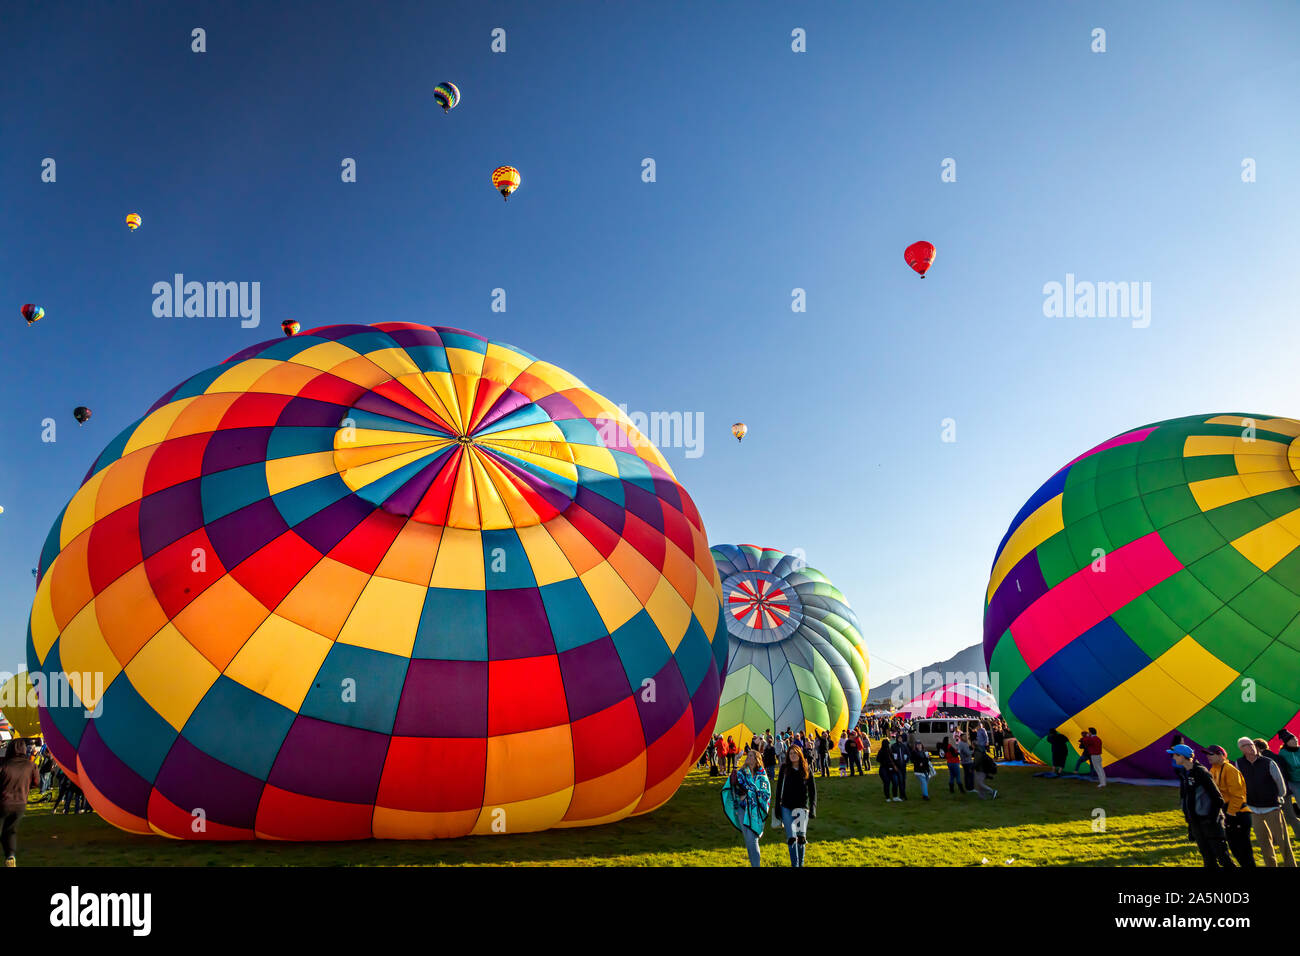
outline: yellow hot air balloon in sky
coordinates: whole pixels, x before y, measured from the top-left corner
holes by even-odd
[[[746,424],[742,422],[734,423],[731,429],[732,433],[736,438],[738,442],[742,440],[747,433],[748,429]]]
[[[133,232],[140,226],[142,221],[140,215],[133,213],[127,216],[125,220],[127,227]]]
[[[492,178],[493,185],[501,194],[506,201],[521,183],[521,176],[519,170],[512,166],[500,166],[493,171]]]
[[[0,687],[0,710],[10,722],[18,736],[28,737],[40,735],[41,731],[34,691],[26,670],[14,675]]]

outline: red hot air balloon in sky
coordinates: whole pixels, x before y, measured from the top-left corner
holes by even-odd
[[[935,246],[927,241],[918,241],[908,246],[905,251],[905,259],[908,265],[923,278],[933,262],[936,254]]]

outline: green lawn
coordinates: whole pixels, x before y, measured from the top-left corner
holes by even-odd
[[[1001,795],[994,801],[948,796],[945,770],[936,779],[932,801],[921,802],[915,777],[909,774],[907,803],[885,803],[878,777],[828,778],[819,782],[819,815],[811,823],[806,865],[970,866],[988,864],[1118,866],[1151,865],[1199,865],[1200,859],[1187,840],[1174,788],[1113,785],[1102,791],[1084,781],[1035,779],[1032,768],[1004,767],[995,779]],[[668,804],[652,814],[600,827],[442,841],[376,841],[306,844],[272,842],[194,843],[123,833],[93,814],[53,815],[45,805],[31,805],[19,828],[19,865],[235,866],[390,865],[556,865],[739,866],[747,860],[738,834],[722,814],[719,792],[722,780],[695,770]],[[782,830],[770,827],[763,837],[764,865],[788,866]],[[1105,830],[1094,832],[1094,813],[1104,811]]]

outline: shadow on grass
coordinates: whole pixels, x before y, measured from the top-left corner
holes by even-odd
[[[1083,781],[1036,779],[1031,768],[1006,768],[997,775],[998,800],[948,795],[945,772],[932,781],[932,800],[922,802],[916,777],[909,777],[907,803],[886,803],[878,776],[819,778],[819,815],[810,825],[809,865],[980,865],[1014,859],[1017,865],[1196,865],[1200,859],[1186,840],[1176,795],[1163,788],[1113,786],[1101,791]],[[120,832],[93,814],[55,816],[42,804],[30,807],[19,830],[19,860],[23,865],[230,866],[583,865],[738,866],[747,862],[739,835],[722,814],[719,791],[723,780],[693,769],[675,796],[652,814],[597,827],[439,841],[365,841],[330,843],[241,842],[235,843],[187,842]],[[763,838],[764,865],[788,865],[782,829],[770,826]]]

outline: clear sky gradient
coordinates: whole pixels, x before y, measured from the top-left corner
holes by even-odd
[[[979,641],[986,579],[995,547],[1020,504],[1060,465],[1113,434],[1166,417],[1237,410],[1300,417],[1296,344],[1300,195],[1300,3],[857,2],[497,3],[7,3],[0,5],[0,107],[6,147],[0,152],[0,349],[4,367],[0,453],[0,669],[20,670],[36,560],[48,528],[102,448],[173,384],[278,331],[284,317],[312,325],[393,320],[452,325],[501,339],[566,368],[630,411],[703,414],[703,455],[664,451],[699,507],[712,541],[800,549],[846,593],[864,625],[875,683]],[[262,326],[250,330],[229,318],[154,318],[152,286],[180,272],[189,280],[260,282]],[[1151,283],[1150,327],[1136,330],[1128,318],[1045,318],[1043,286],[1070,274],[1087,281]],[[922,237],[937,244],[937,263],[923,282],[903,264],[903,247]],[[503,162],[520,167],[524,184],[507,205],[491,190],[490,171]],[[444,79],[460,85],[462,104],[444,117],[431,92]],[[29,330],[17,312],[24,301],[44,305],[47,317]],[[190,52],[192,28],[207,30],[207,53]],[[358,182],[340,182],[343,158],[357,160]],[[57,160],[57,183],[40,182],[43,158]],[[489,51],[494,27],[506,29],[507,53]],[[807,30],[807,53],[791,52],[792,29]],[[1242,159],[1256,160],[1258,182],[1242,183]],[[792,289],[806,289],[807,312],[791,312]],[[45,417],[58,420],[57,442],[40,440]],[[956,159],[957,182],[940,182],[946,157]],[[82,429],[70,414],[81,403],[95,411]],[[657,182],[641,181],[643,158],[655,159]],[[1106,29],[1106,53],[1091,52],[1095,27]],[[491,311],[494,288],[506,290],[508,311]],[[728,434],[738,419],[751,429],[740,446]],[[956,420],[956,442],[942,442],[943,419]],[[144,218],[134,235],[122,223],[131,211]]]

